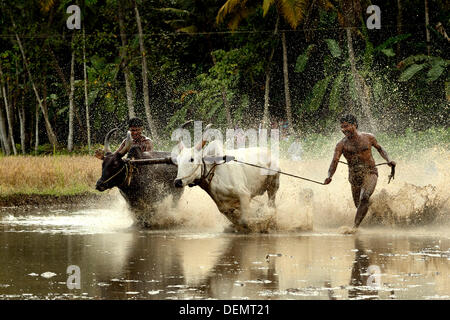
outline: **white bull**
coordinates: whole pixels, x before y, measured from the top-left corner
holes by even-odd
[[[275,207],[276,193],[279,187],[279,173],[275,173],[262,169],[234,162],[219,164],[203,161],[208,157],[228,155],[233,156],[238,160],[248,162],[266,168],[279,170],[277,163],[266,148],[243,148],[225,151],[220,140],[214,140],[205,147],[205,140],[192,148],[186,148],[181,140],[178,145],[179,151],[177,158],[178,171],[174,186],[179,187],[198,185],[208,193],[216,204],[220,212],[226,216],[238,230],[248,231],[248,215],[250,208],[250,202],[253,197],[261,195],[267,191],[269,207]]]

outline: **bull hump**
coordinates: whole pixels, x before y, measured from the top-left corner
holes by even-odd
[[[146,159],[159,158],[166,157],[170,157],[171,155],[171,153],[170,152],[160,151],[152,151],[150,152],[144,152],[142,158]]]

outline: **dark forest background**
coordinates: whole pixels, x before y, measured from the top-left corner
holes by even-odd
[[[280,127],[284,135],[299,136],[315,133],[328,134],[335,131],[340,114],[351,112],[358,116],[364,130],[397,134],[436,127],[448,129],[450,93],[449,64],[450,2],[434,0],[396,0],[374,1],[340,0],[238,0],[102,1],[19,0],[15,1],[1,1],[0,14],[1,35],[0,40],[0,140],[2,154],[39,153],[69,151],[86,152],[102,141],[106,132],[115,127],[126,128],[126,121],[134,115],[146,121],[146,134],[153,138],[157,146],[170,139],[171,131],[188,119],[200,120],[219,128]],[[81,29],[69,30],[65,22],[72,14],[65,10],[74,3],[81,9]],[[367,21],[373,14],[366,11],[371,4],[381,8],[381,29],[367,29]]]

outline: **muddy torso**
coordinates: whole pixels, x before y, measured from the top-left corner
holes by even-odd
[[[349,169],[349,177],[351,181],[358,177],[363,178],[364,175],[369,174],[374,174],[378,175],[377,169],[375,166],[375,162],[373,158],[371,150],[372,146],[372,143],[369,135],[365,133],[358,133],[354,139],[348,139],[347,137],[342,140],[343,144],[343,154],[347,161]]]

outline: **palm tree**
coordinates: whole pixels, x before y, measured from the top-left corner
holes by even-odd
[[[369,90],[364,80],[360,75],[356,66],[356,62],[353,45],[352,32],[356,25],[359,25],[361,17],[361,5],[360,0],[340,0],[341,16],[340,23],[346,29],[347,45],[352,75],[357,95],[360,99],[360,103],[362,110],[366,117],[369,124],[369,129],[372,130],[376,129],[370,109],[370,98],[368,94]]]
[[[10,155],[11,154],[11,150],[10,145],[7,134],[6,124],[5,119],[2,108],[0,108],[0,135],[2,150],[6,155]],[[0,93],[4,98],[5,100],[5,105],[7,105],[6,96],[6,91],[4,86],[2,82],[2,87]],[[0,66],[0,71],[1,69],[1,64]]]
[[[122,45],[120,52],[125,81],[125,86],[127,98],[127,103],[129,115],[129,119],[135,117],[133,93],[131,85],[131,75],[128,64],[127,52],[127,40],[125,30],[123,13],[123,9],[120,1],[121,0],[117,1],[118,5],[118,18],[119,22],[120,34]]]
[[[88,145],[88,149],[89,155],[91,152],[91,142],[90,121],[89,105],[88,96],[88,89],[87,76],[86,55],[86,48],[85,27],[85,23],[83,26],[83,65],[84,87],[84,95],[85,105],[86,121],[87,141]]]
[[[262,0],[263,16],[266,16],[271,7],[275,5],[277,12],[277,19],[274,30],[274,35],[278,35],[279,18],[281,14],[288,24],[294,29],[299,25],[304,18],[309,2],[308,0],[296,0],[292,1],[284,0]],[[231,16],[228,25],[230,29],[235,30],[241,21],[247,17],[252,11],[252,6],[256,7],[260,4],[246,0],[244,1],[228,0],[221,8],[218,13],[216,20],[218,24],[224,21],[226,16]],[[287,54],[285,31],[282,35],[283,61],[283,69],[286,113],[289,131],[293,133],[293,125],[291,105],[289,85],[289,80]],[[270,66],[274,53],[275,47],[272,47],[271,53],[269,57],[266,72],[263,124],[266,127],[269,122],[269,100],[270,78]]]
[[[4,81],[4,77],[1,65],[1,62],[0,64],[0,73],[1,89],[5,106],[6,114],[6,118],[8,125],[8,130],[9,136],[7,140],[5,145],[9,147],[11,144],[13,151],[14,155],[17,155],[13,133],[12,120],[12,110],[10,110],[10,104],[9,104],[5,85],[3,81]]]
[[[147,119],[148,125],[149,125],[153,140],[158,141],[158,136],[157,131],[151,112],[150,108],[150,104],[148,84],[148,72],[146,56],[146,51],[144,45],[143,37],[143,33],[139,11],[137,5],[137,1],[133,0],[137,26],[138,27],[139,41],[142,63],[142,77],[143,87],[144,107]]]
[[[75,84],[74,86],[75,80],[74,74],[75,56],[75,51],[72,47],[71,60],[70,82],[69,103],[69,126],[68,139],[67,148],[69,152],[73,152],[73,139],[74,129],[73,125],[74,111],[74,100]],[[72,46],[73,44],[74,34],[73,36],[72,34]]]
[[[212,25],[209,20],[205,21],[201,18],[199,19],[195,19],[199,16],[195,14],[195,9],[192,11],[182,9],[169,7],[161,8],[159,10],[164,13],[169,13],[177,15],[177,19],[173,20],[166,20],[165,22],[167,23],[177,31],[175,32],[184,33],[196,33],[201,32],[208,33],[210,30],[204,28],[205,26]],[[228,97],[227,90],[225,86],[221,85],[220,87],[221,95],[224,107],[227,123],[228,128],[233,128],[233,121],[231,111],[231,105]],[[206,37],[208,46],[211,51],[211,56],[214,67],[217,63],[217,59],[212,51],[212,47],[209,36]]]
[[[428,28],[429,24],[429,11],[428,0],[424,0],[425,12],[425,27],[426,35],[427,49],[427,53],[429,57],[430,55],[431,50],[430,41],[430,32]]]

